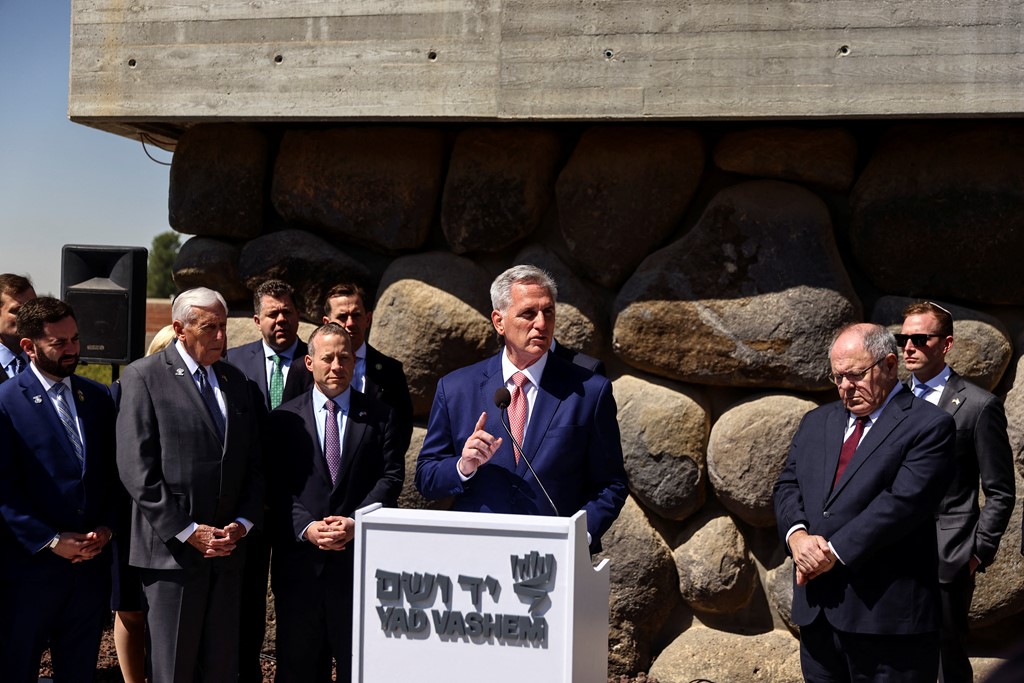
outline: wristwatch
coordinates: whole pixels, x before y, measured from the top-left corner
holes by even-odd
[[[60,539],[60,535],[58,532],[51,540],[46,546],[46,548],[52,551],[56,548],[59,543]]]

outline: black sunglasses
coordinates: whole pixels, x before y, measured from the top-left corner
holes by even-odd
[[[912,342],[915,347],[920,348],[926,346],[928,339],[934,337],[943,337],[946,335],[936,334],[931,334],[920,333],[916,334],[894,334],[897,345],[901,348],[905,347],[908,341]]]

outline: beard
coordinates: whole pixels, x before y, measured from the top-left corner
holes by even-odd
[[[51,359],[43,354],[37,352],[34,361],[38,369],[45,374],[62,378],[68,377],[74,374],[79,361],[79,355],[62,355],[56,360]],[[74,362],[70,364],[63,363],[72,358]]]

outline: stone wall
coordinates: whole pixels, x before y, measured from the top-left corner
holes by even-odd
[[[612,564],[610,672],[625,674],[648,670],[663,683],[701,677],[719,680],[799,680],[797,644],[789,618],[791,569],[775,530],[769,494],[799,419],[809,408],[835,398],[826,376],[829,335],[844,321],[869,320],[898,327],[902,306],[916,298],[934,299],[954,311],[956,341],[950,360],[957,371],[1004,396],[1019,470],[1024,468],[1024,367],[1024,290],[1017,269],[1024,241],[1024,123],[1006,121],[865,123],[629,125],[261,127],[225,124],[192,127],[180,140],[173,162],[169,205],[172,228],[190,235],[174,267],[179,287],[203,284],[218,289],[246,315],[248,288],[271,276],[294,284],[306,319],[319,322],[323,292],[341,278],[367,281],[377,293],[371,343],[404,362],[419,422],[408,457],[413,463],[437,380],[442,374],[496,352],[487,291],[490,280],[507,266],[526,261],[549,269],[559,281],[558,340],[605,360],[614,385],[632,496],[603,544]],[[971,614],[975,655],[999,655],[1024,623],[1024,566],[1019,505],[994,565],[979,577]],[[401,504],[422,507],[409,479]]]

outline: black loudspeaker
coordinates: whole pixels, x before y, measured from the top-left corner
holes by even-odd
[[[62,252],[61,289],[63,300],[74,309],[78,325],[81,345],[80,358],[84,362],[124,365],[144,356],[147,273],[147,249],[140,247],[100,246],[88,245],[64,245]]]

